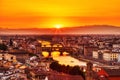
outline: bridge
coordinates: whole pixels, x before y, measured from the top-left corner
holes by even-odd
[[[67,52],[71,54],[72,52],[73,54],[73,48],[71,47],[41,47],[41,51],[45,51],[49,53],[49,56],[51,56],[51,53],[55,51],[59,51],[61,56],[63,55],[63,52]]]
[[[75,52],[74,49],[76,47],[67,47],[59,43],[57,44],[40,44],[36,46],[36,53],[40,54],[38,53],[42,52],[41,53],[44,51],[49,53],[49,55],[50,57],[52,52],[56,51],[60,52],[61,57],[63,54],[63,52],[67,52],[67,53],[71,54]]]

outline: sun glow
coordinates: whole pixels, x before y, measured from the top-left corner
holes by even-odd
[[[62,26],[61,24],[57,24],[56,23],[55,28],[59,29],[63,27]]]

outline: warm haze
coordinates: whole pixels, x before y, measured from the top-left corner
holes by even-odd
[[[119,3],[120,5],[120,0],[0,0],[0,27],[3,28],[52,28],[57,27],[55,28],[61,27],[58,25],[62,25],[62,27],[69,27],[85,25],[103,24],[110,25],[120,26],[120,22],[119,24],[120,18],[120,10]]]

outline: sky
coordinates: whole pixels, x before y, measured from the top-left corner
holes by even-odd
[[[71,27],[87,25],[111,25],[120,26],[120,4],[120,0],[0,0],[0,28],[39,28],[53,28],[59,25],[62,27]]]

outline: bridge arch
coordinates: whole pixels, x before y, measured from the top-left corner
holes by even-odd
[[[56,51],[52,51],[51,54],[52,57],[56,57],[61,55],[59,54],[62,52]]]
[[[45,57],[49,57],[50,56],[54,57],[61,56],[65,56],[69,55],[69,53],[64,51],[65,52],[55,51],[50,52],[46,51],[42,51],[42,55]]]
[[[42,51],[42,55],[45,57],[48,57],[49,56],[49,52],[45,51]]]

